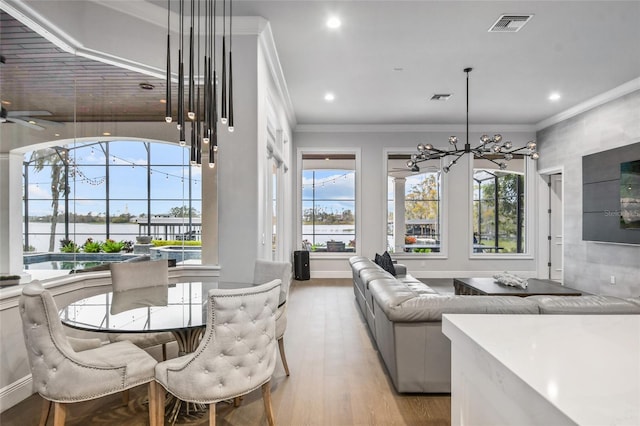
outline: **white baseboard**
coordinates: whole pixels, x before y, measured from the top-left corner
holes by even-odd
[[[352,274],[350,270],[348,271],[311,271],[310,275],[312,279],[313,278],[352,278]]]
[[[3,412],[8,409],[19,403],[33,394],[32,377],[30,374],[0,389],[0,412]]]
[[[457,278],[480,277],[491,277],[496,273],[502,271],[462,271],[428,270],[408,270],[409,274],[416,278]],[[311,278],[327,279],[348,278],[352,278],[352,274],[351,271],[311,271]],[[522,271],[508,271],[514,274],[527,278],[532,278],[537,276],[537,271]]]

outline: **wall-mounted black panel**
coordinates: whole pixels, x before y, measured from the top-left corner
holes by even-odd
[[[620,187],[621,163],[640,160],[640,142],[630,145],[582,157],[583,179],[583,240],[636,244],[640,244],[640,229],[624,229],[620,224],[621,199]]]

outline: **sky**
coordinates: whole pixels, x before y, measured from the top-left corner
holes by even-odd
[[[94,215],[104,214],[106,207],[105,199],[110,198],[111,215],[127,214],[138,215],[147,211],[147,151],[143,142],[118,141],[109,143],[109,195],[107,192],[105,158],[106,160],[105,144],[67,146],[70,150],[70,163],[76,165],[70,184],[70,211],[83,215],[90,213]],[[189,167],[189,149],[171,144],[154,143],[150,144],[152,214],[168,213],[171,208],[183,205],[183,201],[188,199],[189,170],[191,168],[194,198],[200,200],[201,171],[199,167]],[[51,214],[51,172],[49,167],[38,172],[30,166],[28,191],[30,202],[29,216],[35,216]],[[195,207],[200,212],[200,202],[196,201]],[[64,212],[64,206],[61,202],[59,210]],[[29,153],[24,156],[27,161],[30,157]]]

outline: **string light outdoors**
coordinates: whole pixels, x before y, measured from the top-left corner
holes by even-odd
[[[314,183],[308,184],[302,184],[303,189],[304,188],[312,187],[315,185],[317,188],[318,186],[323,187],[328,184],[333,184],[337,183],[338,180],[343,179],[347,179],[354,174],[353,173],[352,171],[351,173],[347,173],[342,175],[322,180],[315,181]]]

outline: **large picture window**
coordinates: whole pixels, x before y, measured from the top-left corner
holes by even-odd
[[[428,254],[441,252],[441,213],[442,177],[439,160],[428,161],[420,164],[419,170],[412,171],[407,168],[406,163],[410,156],[406,154],[389,154],[387,160],[388,173],[387,196],[387,251],[394,253],[411,253]]]
[[[524,157],[518,156],[508,162],[508,167],[503,170],[498,169],[489,160],[478,158],[474,158],[473,179],[473,253],[502,253],[506,254],[525,253],[526,249],[525,192],[526,163]]]
[[[201,179],[200,169],[188,165],[188,148],[172,144],[130,141],[80,143],[34,151],[26,154],[24,162],[24,235],[25,251],[52,252],[61,250],[61,242],[72,242],[80,248],[90,239],[94,241],[133,241],[138,235],[149,235],[158,240],[181,240],[200,239]]]
[[[305,248],[314,252],[354,252],[356,245],[356,207],[355,178],[356,160],[354,154],[309,154],[305,153],[302,157],[302,237]]]

